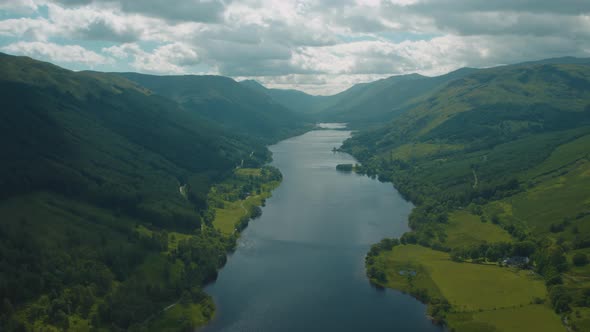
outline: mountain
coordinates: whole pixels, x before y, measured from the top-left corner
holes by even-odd
[[[265,94],[278,103],[299,113],[306,114],[317,121],[347,122],[351,125],[357,127],[377,124],[389,120],[402,113],[414,104],[418,102],[420,98],[434,91],[450,81],[466,75],[475,69],[464,68],[445,75],[434,77],[428,77],[416,74],[396,76],[368,83],[357,84],[347,90],[331,96],[313,96],[297,90],[268,89],[256,81],[248,80],[239,83],[251,89]]]
[[[477,70],[450,81],[377,128],[360,131],[344,144],[343,150],[350,152],[362,163],[356,170],[393,183],[402,194],[417,205],[410,217],[412,232],[404,234],[399,241],[385,241],[374,246],[367,258],[367,272],[373,283],[406,291],[430,303],[430,312],[434,319],[457,331],[480,330],[502,330],[501,317],[489,309],[502,305],[493,298],[511,287],[529,290],[542,287],[537,293],[523,293],[522,309],[511,309],[520,317],[531,310],[539,310],[530,319],[530,324],[546,316],[558,322],[560,314],[574,330],[587,330],[588,319],[572,313],[588,310],[590,289],[587,256],[590,252],[590,149],[590,62],[580,59],[564,58]],[[498,277],[485,284],[487,295],[477,299],[460,299],[458,294],[471,291],[467,282],[444,289],[435,288],[446,283],[441,275],[425,272],[430,284],[421,283],[422,289],[398,278],[393,267],[424,272],[439,268],[443,260],[445,265],[445,275],[469,275],[469,279],[480,280],[497,273]],[[506,283],[498,264],[532,269],[543,279],[518,278]],[[531,258],[525,263],[515,263],[511,256]],[[486,268],[479,268],[469,263],[482,263]],[[546,298],[533,301],[534,296]]]
[[[266,94],[278,103],[297,112],[306,114],[317,121],[348,122],[351,127],[362,128],[378,125],[391,120],[422,102],[432,94],[445,87],[448,83],[478,71],[480,69],[468,68],[462,68],[440,76],[430,77],[414,74],[395,76],[367,83],[357,84],[346,90],[332,96],[313,96],[297,90],[268,89],[256,81],[248,80],[239,83],[259,92]],[[527,62],[511,66],[517,66],[541,64],[590,64],[590,59],[584,58],[564,57]]]
[[[350,122],[356,125],[380,123],[393,119],[401,114],[418,102],[420,98],[433,92],[455,79],[465,76],[475,69],[465,68],[437,77],[428,77],[416,74],[396,76],[356,86],[332,97],[335,102],[323,108],[319,113],[323,119],[342,122]]]
[[[247,135],[252,138],[257,138],[266,143],[271,143],[304,131],[306,127],[306,118],[288,109],[265,94],[242,85],[230,78],[219,76],[197,76],[193,75],[179,76],[158,76],[133,73],[124,73],[119,75],[149,89],[155,93],[175,101],[185,109],[222,126],[229,130]]]
[[[252,80],[244,80],[239,83],[258,92],[263,93],[285,107],[290,109],[295,112],[302,114],[311,115],[315,113],[324,106],[325,103],[329,103],[331,99],[331,96],[318,96],[310,95],[299,90],[287,89],[270,89],[265,87],[256,81]]]
[[[207,195],[211,185],[224,179],[240,164],[257,166],[269,161],[270,153],[258,140],[235,134],[121,76],[94,72],[74,72],[28,58],[0,54],[0,148],[3,154],[0,172],[0,296],[2,303],[0,326],[8,330],[37,329],[78,330],[90,325],[106,330],[119,331],[145,326],[152,316],[181,297],[196,317],[210,317],[212,302],[201,290],[203,283],[215,277],[217,269],[225,262],[226,253],[233,241],[210,229],[211,217]]]

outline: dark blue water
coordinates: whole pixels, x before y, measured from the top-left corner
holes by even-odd
[[[384,237],[396,237],[408,230],[407,217],[413,205],[403,200],[391,184],[381,183],[364,176],[336,171],[335,166],[341,163],[354,163],[354,159],[347,154],[331,152],[333,147],[338,147],[351,134],[347,130],[317,130],[279,143],[269,148],[273,151],[274,165],[280,169],[284,177],[283,183],[276,189],[264,208],[262,217],[250,223],[239,241],[237,250],[220,273],[217,281],[205,290],[213,296],[217,306],[216,319],[204,330],[209,331],[441,331],[425,318],[425,306],[409,296],[392,290],[378,290],[370,286],[364,270],[364,257],[370,246]]]

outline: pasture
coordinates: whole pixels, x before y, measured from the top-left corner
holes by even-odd
[[[495,327],[499,330],[516,331],[523,326],[546,326],[553,329],[542,329],[538,331],[558,331],[563,330],[558,316],[546,305],[530,305],[533,303],[546,300],[547,293],[543,280],[529,270],[505,268],[490,264],[459,263],[451,261],[448,254],[416,245],[401,245],[379,255],[375,261],[375,267],[383,270],[387,276],[385,286],[412,293],[427,293],[429,298],[444,298],[450,303],[451,307],[448,319],[450,325],[465,326],[465,331],[493,331]],[[416,276],[399,274],[403,271],[416,271]],[[512,322],[516,317],[519,317],[518,322]]]
[[[446,245],[452,248],[457,248],[475,245],[486,242],[488,243],[501,242],[513,242],[510,234],[500,227],[494,224],[490,221],[482,222],[479,216],[475,215],[463,210],[451,212],[449,218],[449,222],[445,226],[445,230],[447,237]]]

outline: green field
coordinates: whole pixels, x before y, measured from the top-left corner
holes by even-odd
[[[261,176],[261,169],[259,168],[240,168],[235,170],[235,174],[241,177],[248,176],[257,176],[257,177]]]
[[[456,248],[480,244],[485,242],[489,243],[498,242],[511,242],[512,239],[508,232],[496,225],[490,222],[482,222],[479,216],[470,213],[466,211],[455,211],[449,215],[449,223],[445,226],[445,230],[447,237],[447,245],[452,248]]]
[[[268,194],[262,194],[260,195],[250,196],[243,200],[239,200],[234,202],[224,201],[224,208],[215,208],[216,216],[213,222],[214,227],[223,233],[228,235],[234,233],[237,224],[241,218],[248,216],[251,210],[255,206],[260,206],[263,199],[269,196]]]
[[[542,304],[531,304],[520,307],[478,312],[468,314],[462,313],[454,313],[450,314],[450,328],[458,331],[471,332],[497,331],[514,332],[528,331],[543,332],[549,332],[566,331],[557,315],[553,314],[547,306]]]
[[[219,207],[215,208],[215,218],[213,221],[213,226],[224,234],[229,235],[233,234],[242,219],[250,216],[254,208],[262,205],[267,198],[271,196],[271,192],[281,183],[262,174],[261,169],[245,168],[240,168],[235,171],[234,177],[215,187],[210,194],[210,198],[216,201]],[[244,187],[249,185],[253,182],[258,185],[258,190],[254,190],[247,192],[247,196],[241,199],[239,192],[244,191]]]
[[[374,266],[385,271],[386,279],[385,286],[416,294],[417,291],[422,294],[426,293],[430,299],[445,299],[450,303],[451,307],[448,323],[451,327],[459,324],[492,323],[499,328],[508,328],[511,319],[497,319],[501,311],[518,313],[523,309],[522,324],[539,324],[551,327],[556,326],[560,328],[546,331],[561,331],[559,317],[547,306],[537,306],[529,308],[534,301],[544,300],[548,295],[542,279],[530,271],[499,267],[494,264],[477,264],[452,262],[446,253],[415,245],[401,245],[380,254],[375,260]],[[405,271],[414,271],[416,276],[401,275]],[[458,313],[469,313],[469,315],[458,315]]]
[[[462,145],[441,144],[423,143],[414,143],[412,144],[405,144],[398,147],[383,155],[384,158],[399,159],[399,160],[408,161],[425,158],[427,157],[460,150],[465,147]]]

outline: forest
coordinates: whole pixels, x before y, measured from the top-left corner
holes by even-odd
[[[259,167],[270,161],[270,153],[264,144],[280,138],[280,133],[259,131],[259,136],[249,136],[248,131],[233,131],[223,123],[209,119],[118,75],[93,72],[74,72],[28,58],[0,55],[1,145],[5,157],[0,167],[0,215],[0,298],[2,302],[0,325],[8,331],[51,330],[94,330],[98,331],[157,330],[166,325],[159,313],[166,307],[177,303],[183,324],[166,327],[190,330],[210,319],[214,311],[212,300],[202,290],[203,285],[215,279],[219,268],[225,263],[227,253],[233,249],[237,236],[228,237],[214,227],[215,205],[208,196],[214,185],[233,177],[236,167]],[[272,176],[251,180],[250,185],[260,182],[281,180],[278,171],[266,170]],[[303,130],[307,123],[302,119],[291,124],[292,131]],[[273,118],[257,119],[261,127],[273,128]],[[251,96],[261,104],[265,104],[265,96]]]

